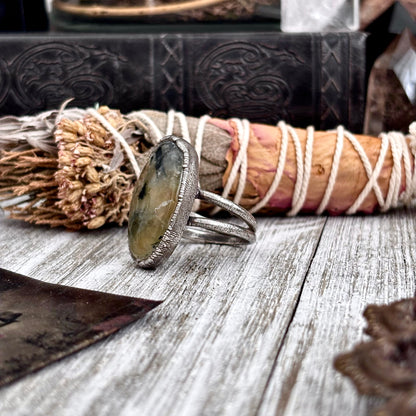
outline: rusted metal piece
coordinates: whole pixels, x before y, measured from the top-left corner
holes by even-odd
[[[142,317],[162,302],[122,296],[46,283],[2,269],[0,269],[0,386],[4,385],[92,344],[104,338],[130,323]]]

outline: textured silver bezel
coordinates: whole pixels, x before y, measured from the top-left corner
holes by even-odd
[[[170,256],[178,244],[182,236],[192,210],[193,203],[198,192],[198,176],[199,168],[198,157],[194,149],[189,143],[182,139],[172,135],[163,138],[163,141],[173,141],[183,153],[184,156],[183,169],[179,186],[178,201],[174,212],[171,218],[169,225],[157,247],[153,251],[149,257],[143,260],[136,260],[138,265],[143,268],[152,269],[156,267]],[[157,147],[153,150],[156,151]]]

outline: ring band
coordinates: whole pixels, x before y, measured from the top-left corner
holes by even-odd
[[[194,242],[225,244],[234,245],[247,244],[255,241],[256,222],[253,216],[242,207],[216,194],[198,188],[198,157],[193,147],[185,140],[172,136],[167,136],[154,148],[147,163],[143,169],[134,189],[130,207],[128,233],[130,253],[140,267],[147,268],[153,268],[167,260],[178,244],[182,236]],[[239,220],[243,224],[208,218],[196,213],[192,213],[192,206],[196,198],[217,206],[223,209]]]
[[[185,238],[190,239],[196,242],[216,243],[223,244],[238,245],[248,243],[253,243],[255,240],[256,223],[254,218],[248,211],[236,204],[216,194],[207,191],[199,190],[197,199],[216,205],[223,209],[246,224],[246,227],[232,223],[209,218],[203,216],[195,213],[191,213],[188,220],[187,227],[184,231]],[[198,227],[205,230],[194,230],[193,227]]]

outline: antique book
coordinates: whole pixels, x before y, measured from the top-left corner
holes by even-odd
[[[165,111],[172,108],[194,117],[207,113],[214,116],[247,118],[251,121],[273,124],[281,120],[300,127],[312,125],[319,129],[329,129],[341,124],[354,132],[362,132],[365,100],[366,34],[358,32],[342,33],[301,33],[253,32],[139,34],[92,34],[54,33],[42,35],[4,35],[0,37],[0,115],[11,114],[15,115],[32,114],[48,109],[59,108],[65,99],[74,98],[70,106],[86,107],[101,104],[120,109],[123,113],[140,109],[155,109]]]

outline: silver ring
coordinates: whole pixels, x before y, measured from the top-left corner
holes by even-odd
[[[195,242],[237,245],[255,242],[256,223],[253,216],[242,207],[216,194],[198,189],[198,174],[199,168],[198,157],[193,147],[186,141],[174,136],[166,136],[153,150],[147,163],[143,169],[133,192],[129,215],[128,236],[130,253],[140,267],[145,268],[154,268],[169,258],[182,237]],[[242,225],[204,217],[200,214],[192,213],[192,207],[196,198],[220,207],[239,220]]]

